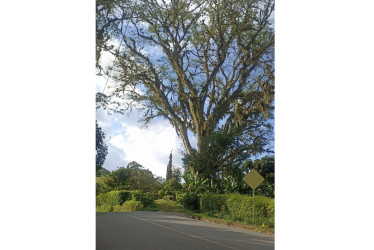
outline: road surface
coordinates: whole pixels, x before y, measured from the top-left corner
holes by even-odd
[[[110,213],[96,213],[96,249],[103,250],[121,250],[130,249],[153,250],[160,249],[164,250],[205,249],[242,249],[265,250],[274,250],[274,236],[250,231],[243,229],[209,223],[179,216],[171,213],[161,212],[155,212],[136,211],[132,212]]]

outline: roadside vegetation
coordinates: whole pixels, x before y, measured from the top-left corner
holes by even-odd
[[[266,179],[256,190],[254,216],[253,221],[253,200],[251,188],[241,180],[249,169],[237,177],[237,182],[233,181],[235,176],[229,175],[225,176],[232,182],[221,179],[210,180],[202,177],[198,174],[186,170],[182,178],[182,172],[180,168],[173,167],[167,181],[161,177],[155,177],[152,172],[135,162],[131,162],[125,167],[119,168],[104,176],[96,177],[96,212],[157,211],[182,213],[194,218],[212,220],[217,223],[238,223],[242,225],[252,225],[249,229],[266,232],[274,230],[274,157],[265,156],[261,159],[247,162],[247,168],[256,169]],[[172,164],[171,156],[168,166]],[[100,171],[107,173],[105,169]]]

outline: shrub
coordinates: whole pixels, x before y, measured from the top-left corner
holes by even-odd
[[[99,206],[96,207],[96,212],[113,212],[113,206],[106,204]]]
[[[200,205],[201,211],[206,213],[235,221],[244,222],[244,223],[274,227],[274,199],[259,196],[255,197],[255,219],[253,222],[253,197],[243,195],[233,194],[206,194],[201,197],[200,201]]]
[[[258,225],[263,225],[263,224],[267,226],[274,227],[274,199],[269,198],[260,196],[255,196],[255,207],[254,222],[253,219],[253,197],[240,195],[232,195],[226,202],[228,209],[230,215],[233,220],[241,221],[246,223]]]
[[[105,177],[96,177],[96,196],[100,194],[101,193],[105,193],[111,191],[111,189],[105,182]]]
[[[164,198],[164,197],[166,194],[167,193],[163,190],[159,190],[158,193],[159,197]]]
[[[129,200],[125,202],[121,205],[118,205],[114,206],[113,211],[116,212],[134,211],[135,211],[144,207],[144,205],[139,201],[133,200]]]
[[[131,192],[132,198],[132,200],[140,201],[143,206],[150,206],[154,204],[154,199],[157,194],[147,193],[141,193],[141,192],[136,190]]]
[[[231,196],[228,194],[207,194],[200,197],[200,208],[202,212],[205,212],[211,215],[219,213],[226,212],[227,210],[226,200]]]
[[[96,198],[96,206],[99,207],[104,205],[111,206],[120,205],[126,201],[127,200],[131,200],[131,192],[127,191],[113,191],[105,193],[100,193]]]
[[[195,194],[190,192],[185,192],[187,193],[178,193],[177,198],[177,202],[181,204],[186,208],[192,210],[198,210],[200,209],[199,202],[200,195]]]
[[[141,208],[137,204],[141,204],[141,207],[150,206],[154,205],[154,199],[158,194],[146,193],[142,193],[138,191],[126,191],[122,190],[120,191],[113,191],[99,194],[96,198],[96,211],[99,212],[127,211],[131,211]],[[122,204],[127,203],[124,205]]]
[[[172,178],[167,181],[166,181],[164,185],[163,190],[168,193],[175,191],[181,190],[182,189],[182,185],[174,178]]]

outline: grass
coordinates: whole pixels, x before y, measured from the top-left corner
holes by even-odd
[[[161,199],[157,199],[159,200],[155,200],[154,205],[150,207],[145,207],[138,210],[141,211],[148,211],[152,212],[157,211],[172,212],[184,214],[191,218],[201,220],[212,223],[221,224],[237,227],[243,228],[254,231],[271,234],[274,234],[274,228],[264,227],[260,226],[256,226],[238,222],[227,219],[222,219],[215,217],[209,215],[204,213],[199,213],[185,209],[182,205],[174,201],[167,200]]]
[[[121,206],[118,205],[108,211],[108,207],[98,207],[96,211],[98,212],[112,212],[114,209],[114,212],[141,211],[145,211],[154,212],[159,211],[168,212],[172,212],[182,214],[190,218],[196,219],[212,223],[227,225],[246,229],[263,233],[274,234],[274,228],[250,225],[245,223],[238,222],[231,220],[228,218],[223,219],[216,216],[215,217],[205,213],[198,213],[197,211],[193,211],[185,209],[182,205],[174,201],[162,199],[157,199],[159,200],[155,200],[153,205],[144,207],[138,206],[134,206],[138,204],[128,204],[132,201],[127,201]]]

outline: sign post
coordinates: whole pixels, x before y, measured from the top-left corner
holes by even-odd
[[[257,171],[253,169],[248,174],[244,176],[243,180],[252,188],[253,192],[253,224],[254,222],[254,210],[255,204],[254,200],[255,190],[264,180],[264,179]]]

